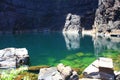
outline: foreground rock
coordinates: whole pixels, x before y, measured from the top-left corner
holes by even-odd
[[[73,71],[70,66],[65,66],[62,64],[58,64],[57,67],[44,68],[40,69],[38,80],[79,80],[79,78],[76,71]]]
[[[114,80],[115,78],[115,76],[113,68],[113,64],[112,59],[108,58],[101,58],[103,57],[99,58],[99,59],[95,61],[86,68],[83,72],[84,77],[88,78],[95,79],[110,80]]]
[[[24,64],[28,64],[29,60],[28,50],[27,52],[26,48],[7,48],[5,49],[0,50],[0,68],[15,68],[19,66]]]
[[[87,78],[83,78],[78,80],[102,80],[100,79],[93,79]]]
[[[69,33],[77,33],[81,32],[80,20],[80,16],[78,15],[74,15],[70,13],[69,13],[66,18],[66,22],[63,29],[63,33],[66,33],[64,32]]]

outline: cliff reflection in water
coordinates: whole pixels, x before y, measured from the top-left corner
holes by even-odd
[[[74,65],[78,63],[89,64],[91,62],[87,63],[86,62],[86,60],[90,60],[92,62],[94,57],[94,59],[96,58],[95,54],[99,55],[97,56],[102,56],[102,53],[107,50],[110,51],[108,50],[114,51],[119,51],[120,49],[120,38],[109,38],[96,37],[92,38],[92,36],[87,36],[81,37],[81,34],[72,34],[64,33],[64,34],[53,32],[46,34],[42,33],[32,34],[34,33],[28,34],[29,33],[23,34],[10,35],[8,34],[4,35],[0,35],[0,45],[1,43],[0,49],[6,48],[8,47],[25,48],[29,51],[30,59],[30,65],[54,65],[61,62],[65,63],[66,65],[69,64],[73,65],[76,67],[81,67],[81,65]],[[109,55],[115,54],[112,52],[107,52],[112,54],[107,54]],[[72,62],[73,64],[70,63]],[[115,52],[117,53],[119,52]],[[104,53],[106,54],[108,53]]]
[[[90,45],[88,40],[88,42],[85,41],[83,42],[82,38],[85,38],[80,35],[82,34],[75,34],[67,33],[63,33],[64,38],[66,43],[66,48],[69,50],[73,50],[77,49],[82,48],[84,44],[85,45],[93,47],[92,46],[94,47],[94,54],[97,55],[105,51],[106,50],[112,50],[119,51],[120,49],[120,38],[114,37],[107,38],[105,37],[94,37],[90,36],[92,37],[92,41],[93,43],[92,44],[94,45],[91,45]],[[87,43],[84,43],[85,42]],[[81,47],[80,46],[81,44]]]
[[[78,33],[73,34],[69,33],[63,33],[64,38],[66,43],[66,46],[68,50],[73,50],[81,48],[80,47],[80,34]]]
[[[98,55],[100,53],[105,51],[106,50],[112,50],[119,51],[120,49],[120,38],[114,37],[107,38],[103,37],[94,37],[93,39],[94,49],[94,53]]]

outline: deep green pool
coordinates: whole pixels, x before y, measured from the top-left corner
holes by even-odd
[[[35,65],[46,65],[53,66],[57,64],[62,62],[63,63],[67,65],[69,65],[73,67],[80,67],[78,68],[86,67],[93,61],[99,57],[102,56],[110,57],[111,56],[120,55],[120,39],[113,38],[113,39],[97,37],[94,38],[90,36],[84,36],[76,34],[73,35],[69,34],[63,34],[58,32],[55,32],[51,33],[30,33],[18,34],[14,35],[10,34],[0,35],[0,49],[11,47],[22,48],[27,48],[28,51],[30,56],[30,65],[34,66]]]

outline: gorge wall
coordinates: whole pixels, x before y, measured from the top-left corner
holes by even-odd
[[[95,19],[94,23],[94,27],[92,28],[97,29],[95,30],[99,33],[104,33],[105,34],[107,32],[120,32],[116,30],[120,30],[120,0],[99,0],[98,9],[96,11]]]
[[[46,30],[55,31],[61,31],[64,26],[66,17],[68,13],[76,14],[81,16],[81,25],[87,29],[91,29],[94,22],[96,8],[98,7],[98,0],[0,0],[0,32],[4,32],[8,31],[15,33],[17,31],[25,31],[29,30],[38,31]]]

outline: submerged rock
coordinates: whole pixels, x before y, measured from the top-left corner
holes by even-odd
[[[28,52],[26,48],[6,48],[1,50],[0,51],[0,68],[15,68],[19,66],[24,64],[28,64],[29,60],[29,57]]]
[[[70,66],[65,66],[62,64],[58,64],[57,67],[44,68],[40,69],[39,76],[38,75],[38,80],[78,80],[79,78],[77,72],[72,70]]]

